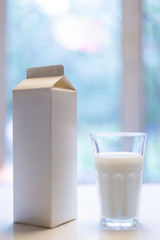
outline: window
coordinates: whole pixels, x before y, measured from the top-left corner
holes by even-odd
[[[145,120],[146,130],[149,134],[148,141],[146,149],[147,151],[146,156],[147,156],[146,160],[145,171],[145,180],[148,182],[160,182],[160,164],[159,160],[160,148],[160,113],[159,109],[160,97],[160,47],[159,49],[160,43],[160,2],[155,0],[154,1],[148,0],[143,0],[143,17],[144,22],[143,37],[143,58],[144,68],[145,90],[145,103],[146,101],[145,110]]]
[[[89,137],[89,133],[99,131],[108,131],[137,130],[131,127],[137,120],[143,122],[143,127],[149,134],[146,150],[146,156],[144,176],[144,182],[157,182],[160,180],[159,159],[158,157],[160,149],[159,125],[160,117],[158,109],[159,105],[159,46],[159,27],[160,5],[157,0],[132,1],[132,7],[127,0],[115,0],[111,1],[97,0],[61,0],[57,1],[45,0],[8,0],[6,6],[6,54],[7,104],[6,135],[7,157],[6,162],[12,162],[12,90],[19,82],[25,78],[26,68],[46,65],[63,64],[65,67],[65,74],[77,89],[78,93],[78,151],[79,183],[90,183],[94,182],[94,178],[92,149]],[[132,44],[127,35],[121,35],[127,24],[133,32],[127,19],[123,19],[122,12],[126,11],[130,18],[130,12],[135,11],[138,21],[141,19],[140,12],[135,9],[142,3],[143,21],[143,40],[142,44],[144,73],[144,84],[141,89],[143,94],[139,94],[135,101],[131,101],[132,87],[130,83],[136,84],[131,78],[131,72],[127,65],[129,62],[121,52],[125,42]],[[130,82],[126,79],[129,88],[124,84],[122,75],[123,69],[130,74]],[[143,102],[145,103],[141,112],[134,106],[138,106]],[[139,91],[139,82],[137,79],[137,91]],[[133,112],[137,110],[137,114],[132,117]],[[122,121],[122,112],[126,121]],[[135,51],[131,51],[130,53],[126,52],[127,56]],[[141,61],[137,54],[137,61]],[[130,50],[136,49],[130,46]]]

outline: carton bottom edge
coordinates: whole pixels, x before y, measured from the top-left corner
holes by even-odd
[[[67,221],[60,224],[54,225],[45,225],[47,226],[39,224],[34,224],[25,222],[15,221],[12,223],[17,224],[28,226],[41,228],[48,229],[52,229],[63,225],[68,223],[72,221],[74,221],[78,218],[76,217],[72,219]]]

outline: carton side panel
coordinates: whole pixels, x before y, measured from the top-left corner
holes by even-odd
[[[53,88],[61,88],[62,90],[65,89],[76,91],[75,89],[69,80],[63,75],[63,77],[53,85]]]
[[[49,226],[51,217],[50,210],[51,212],[51,168],[50,129],[50,123],[51,119],[50,112],[50,90],[40,89],[42,90],[19,90],[13,92],[13,160],[14,182],[14,221],[36,225],[45,226]]]
[[[55,226],[71,220],[77,218],[77,108],[77,100],[76,91],[62,91],[54,89],[52,91],[52,203],[53,201],[52,210],[52,226]]]

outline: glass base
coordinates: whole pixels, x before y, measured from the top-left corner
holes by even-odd
[[[127,230],[131,230],[135,229],[138,222],[138,220],[139,219],[135,218],[124,220],[116,220],[110,219],[103,217],[100,222],[101,222],[101,226],[105,229],[112,230],[122,231]]]

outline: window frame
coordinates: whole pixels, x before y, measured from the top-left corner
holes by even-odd
[[[0,167],[2,166],[5,161],[5,111],[6,107],[5,84],[6,80],[5,73],[5,58],[6,60],[5,53],[6,45],[5,38],[5,34],[6,16],[6,2],[5,0],[1,0],[0,3]]]
[[[122,127],[123,131],[144,131],[144,105],[143,98],[144,94],[143,93],[144,85],[143,80],[142,57],[142,0],[122,0],[122,15],[123,19],[122,26],[122,37],[123,53],[123,57],[122,90]]]

